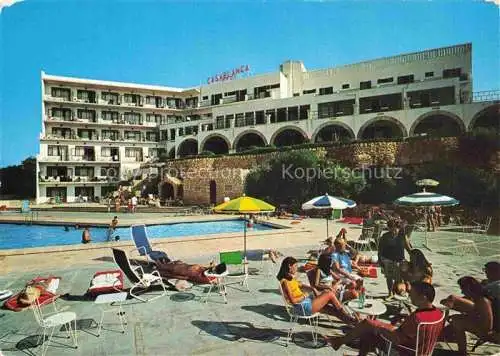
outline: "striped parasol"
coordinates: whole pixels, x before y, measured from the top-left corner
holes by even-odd
[[[435,187],[439,185],[439,182],[433,179],[420,179],[422,180],[418,180],[415,184],[418,186],[420,186]]]
[[[454,198],[436,193],[423,191],[423,192],[416,193],[398,198],[394,202],[395,205],[404,206],[414,207],[437,206],[451,206],[458,205],[459,201]]]
[[[352,200],[344,198],[338,197],[330,196],[326,193],[325,195],[318,196],[308,201],[302,205],[302,210],[323,209],[330,209],[343,210],[348,208],[352,208],[356,206],[356,202]],[[327,234],[327,238],[329,234],[328,228],[329,230],[328,221],[328,214],[326,220]]]

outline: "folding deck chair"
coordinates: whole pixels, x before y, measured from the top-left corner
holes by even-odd
[[[148,302],[161,297],[167,294],[167,291],[160,275],[156,270],[150,273],[145,273],[141,266],[132,267],[125,251],[116,248],[112,248],[114,259],[116,263],[124,274],[133,285],[129,292],[132,297],[144,302]],[[156,296],[146,300],[133,292],[137,289],[147,289],[155,285],[160,285],[163,290],[162,294]]]

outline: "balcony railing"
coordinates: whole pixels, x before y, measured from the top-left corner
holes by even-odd
[[[65,184],[84,183],[104,183],[117,182],[118,178],[115,177],[99,176],[90,177],[86,176],[75,176],[71,177],[65,176],[55,176],[57,177],[49,176],[39,176],[39,182],[47,184],[62,184],[67,183]]]

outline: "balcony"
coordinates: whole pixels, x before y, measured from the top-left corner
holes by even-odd
[[[72,155],[71,157],[70,155],[70,161],[87,162],[92,162],[96,161],[94,156],[76,156]]]
[[[113,155],[115,156],[102,156],[99,158],[99,162],[104,162],[119,163],[120,160],[118,155]]]
[[[63,102],[71,102],[70,98],[60,97],[54,97],[51,95],[47,95],[49,94],[45,95],[44,94],[44,99],[48,101]]]
[[[143,158],[141,157],[126,157],[122,159],[122,162],[143,162]]]
[[[83,176],[75,176],[71,177],[65,176],[55,176],[57,177],[49,176],[39,176],[38,182],[42,185],[71,185],[84,183],[85,184],[107,184],[115,182],[118,182],[118,178],[114,177],[100,176],[91,177]]]

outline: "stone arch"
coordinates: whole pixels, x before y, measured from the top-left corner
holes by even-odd
[[[239,144],[241,139],[245,137],[256,136],[261,139],[262,145],[256,145],[254,146],[262,147],[268,145],[267,140],[265,136],[260,132],[256,130],[245,130],[236,136],[233,143],[233,147],[236,151],[240,151],[240,147],[237,145]],[[244,148],[248,148],[250,146],[246,145],[245,144]]]
[[[469,125],[469,131],[473,131],[475,129],[480,127],[489,128],[495,129],[498,134],[500,131],[500,104],[493,104],[481,110],[474,115]]]
[[[385,132],[381,137],[391,138],[400,137],[404,137],[408,136],[407,131],[404,125],[400,121],[395,118],[388,116],[378,116],[380,117],[375,117],[369,120],[362,125],[358,132],[358,139],[364,139],[375,138],[373,137],[366,137],[366,133],[367,134],[371,133],[366,130],[371,130],[378,126],[389,129],[392,131],[395,129],[399,129],[399,135],[394,135],[393,131],[391,137],[386,137],[388,136]],[[387,129],[383,131],[388,131]]]
[[[276,146],[286,146],[290,144],[277,144],[277,139],[283,137],[284,133],[288,132],[292,133],[293,131],[295,137],[291,138],[290,142],[292,142],[302,137],[302,142],[295,142],[291,144],[296,144],[305,143],[309,141],[309,138],[306,132],[301,128],[297,126],[292,125],[288,125],[280,128],[273,134],[271,138],[270,143]]]
[[[200,146],[200,152],[206,151],[210,151],[216,154],[228,154],[231,144],[228,138],[221,134],[214,133],[207,136],[202,142]]]
[[[426,113],[418,117],[412,124],[410,131],[410,136],[416,135],[422,133],[431,134],[431,136],[458,136],[466,130],[463,120],[458,116],[451,112],[440,110],[434,110]],[[441,121],[438,122],[432,122],[432,119]]]
[[[177,152],[177,156],[179,157],[183,157],[187,156],[196,155],[198,154],[198,141],[192,138],[188,138],[184,140],[178,145]]]
[[[165,201],[169,200],[173,200],[176,198],[175,189],[174,185],[173,184],[169,182],[164,181],[159,184],[159,195],[161,200]]]
[[[340,136],[345,137],[351,139],[355,139],[355,136],[356,137],[354,132],[350,126],[342,122],[328,122],[319,126],[314,132],[312,136],[311,141],[316,143],[320,137],[320,133],[324,132],[327,128],[337,127],[340,131],[343,131],[343,135]]]

